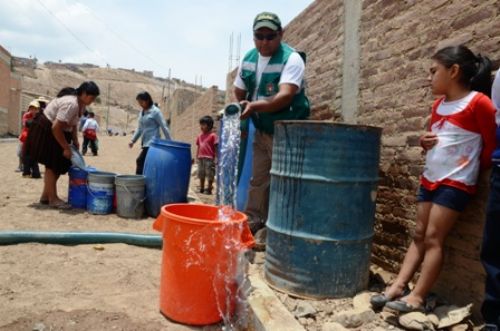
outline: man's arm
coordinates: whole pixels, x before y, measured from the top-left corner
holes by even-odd
[[[238,102],[246,100],[247,91],[239,88],[235,86],[234,89],[234,95],[236,99]]]

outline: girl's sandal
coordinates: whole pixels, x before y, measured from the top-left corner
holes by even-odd
[[[398,300],[394,301],[390,301],[384,306],[392,310],[396,311],[400,313],[421,312],[425,312],[424,306],[422,305],[414,306],[402,300]]]
[[[375,310],[382,309],[387,303],[409,294],[410,293],[410,289],[406,285],[401,295],[391,298],[385,295],[385,293],[377,294],[373,296],[370,298],[370,302],[372,306]]]

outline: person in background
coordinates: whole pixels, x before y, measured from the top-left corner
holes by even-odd
[[[45,165],[44,185],[40,200],[40,204],[46,204],[53,208],[62,209],[67,209],[71,207],[58,197],[57,188],[57,182],[61,174],[65,174],[69,169],[71,165],[71,155],[72,157],[71,143],[78,149],[79,145],[77,134],[77,130],[80,118],[86,106],[90,105],[100,93],[98,86],[93,81],[88,81],[81,84],[78,88],[74,89],[66,88],[62,90],[58,97],[50,102],[43,113],[38,113],[34,118],[27,136],[25,152],[32,157],[34,161]]]
[[[96,156],[98,155],[98,142],[97,133],[99,130],[99,126],[95,118],[95,114],[92,112],[88,112],[88,117],[84,124],[82,129],[83,133],[83,137],[84,139],[82,149],[82,154],[85,155],[89,144],[93,155]]]
[[[201,132],[196,139],[198,167],[198,176],[200,180],[200,193],[212,194],[213,185],[215,174],[215,163],[218,140],[217,134],[213,132],[214,120],[209,116],[204,116],[199,121]],[[208,185],[205,191],[205,180],[208,180]]]
[[[22,157],[23,151],[23,143],[20,141],[17,146],[16,154],[18,158],[18,166],[15,170],[15,172],[19,173],[23,171],[23,161]]]
[[[46,98],[42,96],[41,96],[36,99],[38,102],[40,106],[40,108],[39,112],[42,113],[43,113],[46,107],[50,101]]]
[[[275,121],[279,120],[306,119],[309,115],[310,109],[309,102],[305,94],[305,84],[304,80],[305,62],[300,53],[282,42],[283,32],[280,19],[275,13],[262,12],[255,17],[253,25],[253,33],[255,48],[246,53],[241,64],[234,82],[234,92],[236,99],[246,108],[241,116],[242,120],[250,117],[256,129],[253,146],[253,154],[252,177],[248,193],[247,206],[245,212],[248,216],[248,220],[252,233],[256,235],[257,247],[262,247],[265,240],[265,226],[268,216],[270,181],[270,173],[272,158],[272,145]]]
[[[22,176],[24,177],[41,178],[39,167],[37,162],[34,162],[30,156],[24,151],[24,144],[28,136],[29,128],[35,116],[40,110],[40,106],[38,100],[34,100],[29,104],[28,111],[22,116],[22,131],[19,137],[21,148],[21,157],[23,165],[23,171]]]
[[[486,272],[486,276],[485,297],[481,309],[484,320],[487,324],[485,329],[492,331],[500,329],[500,70],[498,70],[492,88],[492,100],[496,110],[496,122],[497,126],[496,133],[496,148],[492,155],[493,167],[490,182],[490,191],[486,214],[486,218],[481,253],[481,261]]]
[[[489,98],[491,87],[491,61],[486,57],[476,55],[466,47],[462,45],[446,47],[434,54],[429,78],[433,94],[441,96],[433,104],[429,129],[421,138],[421,145],[426,153],[424,170],[420,180],[420,187],[417,196],[417,218],[413,240],[408,249],[398,275],[393,284],[388,287],[383,294],[374,295],[370,302],[375,309],[385,307],[403,313],[424,310],[427,295],[439,276],[443,263],[443,247],[445,239],[476,190],[477,179],[480,169],[488,169],[491,165],[491,154],[495,147],[495,110]],[[411,292],[405,293],[407,285],[421,265],[421,270],[419,278]]]
[[[171,138],[170,133],[160,110],[155,106],[151,96],[148,92],[145,91],[138,94],[136,98],[139,105],[142,109],[138,117],[138,127],[133,136],[128,146],[132,148],[137,140],[142,136],[141,145],[141,152],[136,160],[136,174],[141,175],[143,174],[144,164],[149,147],[149,145],[154,138],[160,138],[160,129],[161,129],[166,140],[170,140]]]
[[[89,116],[89,113],[86,109],[83,113],[83,114],[79,121],[79,125],[78,130],[79,132],[83,132],[83,128]]]

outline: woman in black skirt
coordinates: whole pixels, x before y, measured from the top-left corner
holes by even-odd
[[[65,174],[69,169],[71,165],[71,143],[79,150],[79,144],[77,134],[77,127],[81,116],[86,106],[90,105],[100,93],[97,85],[94,82],[90,81],[81,84],[77,89],[65,88],[58,94],[57,98],[50,102],[43,113],[39,113],[34,119],[27,138],[25,152],[29,154],[31,158],[45,166],[44,186],[42,194],[40,199],[40,203],[49,205],[52,207],[66,209],[70,207],[58,197],[57,190],[57,181],[61,174]]]

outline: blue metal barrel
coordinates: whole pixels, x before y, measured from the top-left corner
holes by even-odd
[[[155,138],[150,144],[145,161],[144,172],[146,187],[146,198],[145,202],[147,212],[150,216],[155,217],[159,215],[161,207],[166,204],[187,202],[187,195],[189,187],[190,174],[191,170],[191,145],[180,142]]]
[[[380,155],[381,129],[375,127],[339,124],[315,121],[283,121],[275,123],[271,180],[265,268],[265,278],[272,287],[303,297],[322,298],[350,296],[366,288],[368,283],[370,258]]]

